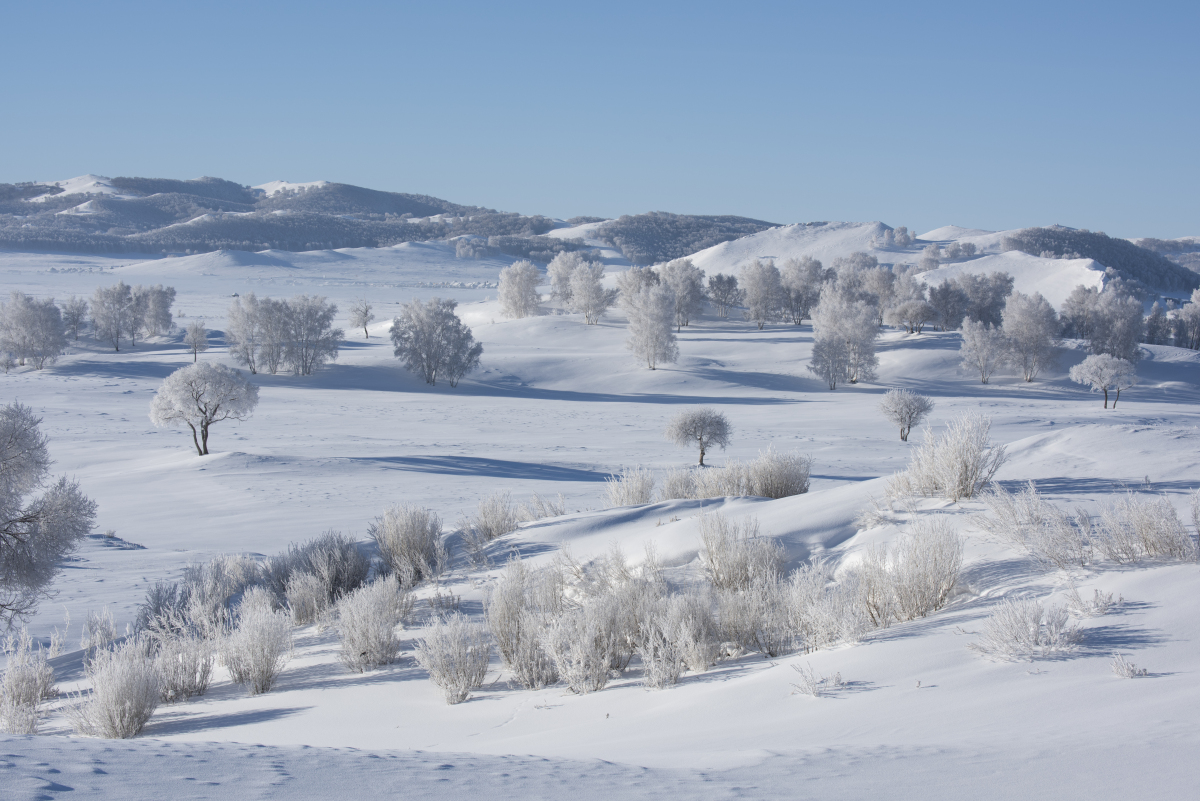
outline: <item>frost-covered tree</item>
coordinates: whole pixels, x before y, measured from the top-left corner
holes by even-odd
[[[227,336],[230,353],[237,362],[247,367],[253,375],[257,372],[259,354],[262,343],[262,327],[258,300],[253,292],[246,296],[237,298],[231,305],[228,312]]]
[[[937,314],[936,319],[941,330],[945,331],[958,329],[962,324],[970,302],[966,293],[959,285],[948,280],[943,280],[940,284],[929,287],[928,294],[929,303],[933,306]]]
[[[912,428],[920,424],[932,410],[934,406],[932,399],[918,394],[906,389],[892,389],[886,393],[880,405],[880,409],[887,419],[899,427],[901,441],[907,441]]]
[[[1167,345],[1170,341],[1171,329],[1170,322],[1165,313],[1161,304],[1156,301],[1152,306],[1151,311],[1145,321],[1143,341],[1147,344],[1158,345]]]
[[[291,319],[289,303],[285,300],[277,300],[267,297],[258,303],[257,311],[261,334],[260,357],[264,369],[272,375],[276,374],[280,368],[286,365],[286,359],[291,333]]]
[[[181,368],[164,379],[151,403],[150,418],[156,427],[172,427],[183,423],[190,428],[198,455],[209,455],[208,438],[211,425],[228,419],[247,420],[258,403],[258,388],[250,383],[241,372],[218,363],[206,362]]]
[[[1191,302],[1183,306],[1178,312],[1175,323],[1175,344],[1180,347],[1185,347],[1195,350],[1200,349],[1200,288],[1192,292]]]
[[[72,295],[62,306],[62,317],[67,330],[71,332],[72,338],[78,341],[80,329],[86,324],[88,313],[88,304],[86,300]]]
[[[78,484],[63,477],[47,486],[50,464],[47,437],[39,430],[40,421],[29,407],[13,402],[0,408],[0,622],[8,626],[35,613],[39,599],[48,596],[48,588],[60,569],[63,559],[93,527],[96,505],[79,491]]]
[[[422,376],[428,384],[435,385],[438,378],[442,376],[454,388],[463,375],[478,367],[483,350],[482,344],[476,342],[469,328],[463,324],[455,312],[457,302],[453,300],[434,298],[424,304],[415,299],[404,305],[399,316],[394,318],[390,333],[395,356],[404,362],[406,369]]]
[[[814,343],[812,357],[808,369],[826,381],[832,391],[840,383],[847,382],[870,381],[874,376],[878,361],[875,351],[875,341],[879,333],[876,308],[865,300],[849,298],[834,285],[827,285],[821,295],[821,299],[813,313]]]
[[[1070,369],[1069,376],[1072,381],[1090,386],[1093,391],[1102,392],[1104,399],[1104,408],[1108,409],[1108,397],[1110,389],[1117,392],[1112,406],[1115,410],[1121,390],[1134,385],[1137,381],[1134,364],[1128,360],[1118,358],[1108,354],[1089,355],[1084,361]]]
[[[91,310],[93,326],[93,332],[97,339],[111,343],[115,351],[119,351],[120,344],[136,313],[130,287],[121,280],[116,285],[109,287],[98,287],[94,292],[91,303]]]
[[[52,364],[68,345],[60,309],[51,298],[38,300],[18,291],[12,291],[9,303],[0,303],[0,350],[9,353],[23,366],[28,359],[35,369],[41,369],[48,364]]]
[[[630,300],[637,297],[643,289],[660,284],[661,280],[657,272],[649,267],[642,267],[634,266],[627,270],[616,274],[616,280],[618,295],[618,301],[623,309],[626,309]]]
[[[887,267],[875,267],[862,272],[860,276],[862,294],[877,310],[877,325],[883,325],[886,312],[911,300],[924,300],[924,287],[908,276],[900,289],[903,291],[898,295],[898,275]]]
[[[522,260],[502,269],[499,276],[499,297],[502,315],[512,318],[521,318],[537,315],[541,298],[536,288],[541,280],[540,273],[532,261]]]
[[[794,324],[799,325],[803,320],[811,317],[812,310],[819,301],[821,289],[829,278],[820,261],[805,255],[799,259],[790,259],[785,262],[780,274],[784,298],[784,308]]]
[[[923,332],[923,327],[937,317],[937,311],[933,305],[922,299],[915,299],[906,301],[890,309],[885,318],[889,324],[904,327],[906,332],[919,334]]]
[[[368,327],[371,322],[375,320],[372,304],[364,298],[356,299],[351,305],[350,310],[350,323],[353,328],[362,328],[364,332],[364,338],[369,340],[369,332]]]
[[[987,275],[963,274],[953,281],[967,294],[968,302],[966,316],[975,321],[987,323],[994,326],[1000,326],[1002,314],[1007,299],[1013,290],[1014,280],[1008,273],[994,272]]]
[[[728,318],[729,309],[741,303],[743,298],[743,291],[739,288],[737,277],[730,275],[717,274],[708,278],[708,296],[714,306],[719,317]]]
[[[1098,288],[1077,285],[1063,303],[1061,310],[1061,322],[1066,336],[1082,339],[1086,339],[1091,336],[1095,309],[1099,301],[1099,292]]]
[[[1106,354],[1135,363],[1141,359],[1140,344],[1144,334],[1143,304],[1137,299],[1119,288],[1108,287],[1100,293],[1092,310],[1090,330],[1087,336],[1089,349],[1094,354]]]
[[[968,319],[962,322],[962,344],[959,352],[962,364],[967,369],[979,372],[982,384],[987,384],[994,372],[1007,362],[1009,351],[1009,344],[1001,329],[988,324]]]
[[[149,299],[144,287],[138,285],[130,288],[130,301],[127,314],[123,317],[125,328],[124,334],[130,341],[130,347],[136,347],[138,338],[145,327],[147,314],[149,306]]]
[[[622,305],[629,319],[629,335],[625,346],[645,361],[648,368],[654,371],[659,363],[674,363],[679,358],[675,332],[671,331],[676,312],[676,299],[671,287],[665,284],[642,285],[636,294],[622,294]]]
[[[332,326],[339,307],[320,296],[301,295],[287,301],[285,307],[288,326],[288,332],[285,359],[294,374],[304,376],[311,375],[322,367],[326,362],[336,360],[339,346],[344,337],[343,330]]]
[[[704,466],[704,456],[714,445],[723,449],[729,445],[733,430],[725,415],[709,407],[695,407],[681,411],[672,418],[665,431],[666,438],[680,447],[699,446],[699,465]]]
[[[691,319],[702,311],[705,299],[704,284],[705,272],[693,265],[690,259],[676,259],[665,265],[661,270],[662,281],[674,292],[674,316],[677,329],[689,325]]]
[[[972,243],[955,241],[947,245],[942,255],[945,260],[950,261],[964,260],[974,258],[977,250],[976,245]]]
[[[569,308],[574,312],[583,314],[587,325],[597,324],[617,300],[618,292],[614,289],[605,289],[602,284],[604,273],[603,264],[586,262],[576,267],[572,274],[570,283],[571,293]]]
[[[140,285],[133,287],[131,291],[134,307],[134,317],[139,324],[139,331],[144,329],[146,336],[158,336],[170,332],[174,324],[171,308],[176,297],[176,289],[160,285],[144,287]]]
[[[1025,380],[1030,383],[1041,371],[1055,364],[1059,325],[1056,312],[1046,299],[1037,292],[1030,296],[1015,291],[1007,300],[1002,317],[1002,328],[1009,345],[1010,360],[1021,369]]]
[[[923,249],[919,265],[920,272],[926,272],[935,270],[940,266],[942,258],[942,254],[937,244],[931,243]]]
[[[568,252],[564,251],[559,253],[549,262],[547,270],[551,285],[551,298],[567,307],[571,308],[571,281],[575,269],[587,263],[583,254],[577,251]]]
[[[744,290],[746,307],[745,318],[757,324],[758,329],[762,330],[766,323],[780,319],[784,305],[784,296],[780,273],[772,261],[762,262],[757,260],[742,270],[741,285]]]
[[[204,352],[208,350],[208,332],[203,321],[195,321],[188,324],[185,331],[184,340],[184,344],[193,354],[193,362],[196,363],[200,352]]]
[[[894,229],[893,236],[893,240],[896,247],[903,248],[909,247],[913,243],[913,238],[906,226],[899,226]]]

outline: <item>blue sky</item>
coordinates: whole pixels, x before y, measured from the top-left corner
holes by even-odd
[[[0,181],[54,180],[85,173],[187,178],[210,174],[247,184],[319,178],[528,213],[611,216],[652,210],[738,214],[778,222],[876,219],[922,231],[948,223],[991,229],[1058,223],[1125,236],[1200,236],[1200,47],[1200,3],[604,3],[86,3],[7,3],[4,13],[6,79],[0,89]]]

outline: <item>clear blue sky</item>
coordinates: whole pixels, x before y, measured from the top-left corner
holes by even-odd
[[[921,231],[945,224],[995,229],[1055,222],[1125,236],[1200,236],[1200,2],[1184,3],[754,3],[489,3],[243,2],[235,3],[7,3],[3,12],[5,78],[0,89],[0,181],[55,180],[85,173],[188,178],[209,174],[248,184],[325,179],[528,213],[611,216],[652,210],[737,214],[779,222],[876,219]]]

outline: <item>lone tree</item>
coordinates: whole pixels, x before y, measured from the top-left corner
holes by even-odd
[[[502,314],[511,318],[521,318],[538,315],[540,298],[537,288],[542,276],[532,261],[522,260],[502,269],[499,276],[498,295],[501,305]]]
[[[932,410],[934,406],[932,399],[912,392],[906,389],[892,389],[886,393],[880,405],[880,409],[887,418],[899,427],[901,440],[906,441],[913,426],[919,425]]]
[[[158,427],[174,426],[184,422],[191,430],[198,455],[209,455],[208,444],[209,429],[212,424],[228,419],[247,420],[258,403],[258,388],[248,382],[243,374],[222,364],[206,362],[185,367],[174,372],[164,380],[151,404],[150,419]]]
[[[351,304],[350,311],[350,323],[353,328],[357,328],[361,327],[364,331],[364,338],[369,340],[369,334],[368,327],[369,323],[375,320],[372,304],[365,299],[358,299]]]
[[[478,367],[483,350],[482,344],[476,342],[471,331],[455,313],[457,301],[434,298],[424,304],[415,299],[404,305],[400,315],[393,320],[390,336],[394,346],[394,355],[403,361],[408,371],[420,374],[428,384],[435,385],[438,377],[444,377],[454,388],[463,375]]]
[[[198,359],[198,353],[207,351],[208,347],[208,332],[204,325],[203,321],[196,321],[188,324],[184,338],[184,344],[193,354],[193,362],[196,363]]]
[[[696,443],[699,447],[699,465],[704,467],[704,458],[707,451],[714,445],[724,449],[729,443],[732,431],[731,427],[725,415],[709,407],[697,407],[681,411],[670,421],[665,432],[666,438],[682,448]]]
[[[1108,395],[1110,390],[1116,390],[1112,408],[1116,408],[1121,390],[1134,385],[1137,381],[1134,365],[1130,361],[1105,354],[1088,356],[1082,363],[1071,368],[1069,372],[1070,379],[1077,383],[1089,385],[1093,391],[1102,392],[1104,397],[1104,408],[1108,409]]]
[[[34,613],[40,599],[49,595],[47,588],[59,571],[62,560],[94,526],[96,504],[81,493],[76,483],[62,476],[37,497],[27,497],[45,485],[51,463],[48,452],[47,437],[39,431],[40,421],[29,407],[13,403],[0,408],[0,621],[7,626]]]

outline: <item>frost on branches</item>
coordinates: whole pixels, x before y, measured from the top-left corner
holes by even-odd
[[[212,424],[228,419],[245,420],[251,415],[258,402],[258,388],[250,384],[241,372],[221,364],[205,362],[191,365],[177,370],[164,380],[151,404],[150,418],[157,427],[164,427],[185,424],[191,429],[198,455],[209,455],[208,444],[209,429]]]

